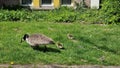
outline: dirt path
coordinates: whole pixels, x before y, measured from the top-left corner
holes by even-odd
[[[75,65],[71,66],[63,65],[38,65],[40,64],[35,65],[29,64],[31,65],[10,65],[6,64],[2,64],[1,63],[0,68],[120,68],[120,66],[107,66],[93,65]]]

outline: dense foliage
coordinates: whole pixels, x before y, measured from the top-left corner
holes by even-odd
[[[65,22],[65,23],[69,22],[73,22],[77,21],[78,22],[91,23],[95,23],[99,24],[97,23],[107,24],[116,23],[116,24],[120,22],[120,10],[119,5],[120,7],[120,1],[118,0],[113,1],[111,0],[102,0],[101,4],[101,8],[99,9],[89,9],[85,7],[83,3],[81,4],[77,4],[77,6],[76,10],[72,8],[62,7],[61,8],[48,11],[31,11],[23,9],[7,10],[1,9],[0,12],[0,21],[34,21],[32,20],[36,21],[47,20],[57,22]]]
[[[79,17],[81,21],[82,20],[86,22],[87,20],[87,22],[96,23],[101,23],[110,24],[117,23],[115,24],[120,23],[120,7],[119,9],[120,4],[120,0],[113,0],[115,1],[109,0],[101,0],[100,10],[99,8],[98,10],[92,9],[88,9],[82,8],[82,11],[81,8],[78,10],[81,14],[82,15],[79,15],[78,19]]]
[[[21,9],[23,10],[0,10],[0,21],[32,21],[30,20],[34,21],[32,20],[37,21],[46,20],[58,22],[74,22],[76,19],[76,13],[74,13],[74,10],[66,7],[61,7],[63,8],[48,11],[32,11]]]
[[[115,1],[109,0],[103,0],[102,2],[102,6],[101,4],[102,8],[100,10],[101,16],[103,20],[107,23],[116,23],[120,22],[120,7],[119,9],[120,5],[120,0],[113,0]]]

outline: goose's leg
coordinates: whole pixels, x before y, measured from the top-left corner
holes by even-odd
[[[39,46],[30,46],[35,50],[39,50]]]
[[[47,48],[45,44],[44,46],[44,52],[48,51],[47,50]]]

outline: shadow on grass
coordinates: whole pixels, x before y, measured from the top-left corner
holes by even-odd
[[[102,50],[116,54],[118,54],[118,52],[107,47],[107,45],[105,46],[100,46],[96,44],[95,43],[90,41],[89,39],[84,37],[80,37],[79,40],[92,45],[92,46],[96,46],[98,49]]]
[[[45,52],[51,52],[60,53],[61,51],[59,49],[51,48],[46,47],[48,48],[37,46],[35,47],[31,47],[35,50]]]

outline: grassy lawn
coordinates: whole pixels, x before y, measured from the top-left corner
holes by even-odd
[[[0,22],[0,64],[10,64],[8,63],[13,62],[16,64],[58,64],[77,65],[81,65],[86,64],[91,65],[120,65],[120,26],[118,25],[106,25],[90,24],[70,23],[60,23],[46,22],[42,21],[40,22],[15,22],[17,23],[11,22]],[[44,34],[49,37],[50,37],[56,41],[57,42],[58,41],[64,44],[65,49],[63,50],[58,49],[55,45],[48,45],[48,52],[45,52],[45,53],[42,51],[33,50],[26,42],[20,43],[21,37],[26,33],[32,34],[35,33],[40,33]],[[67,35],[68,33],[73,35],[75,39],[73,40],[68,39]],[[41,45],[41,49],[43,48]]]

